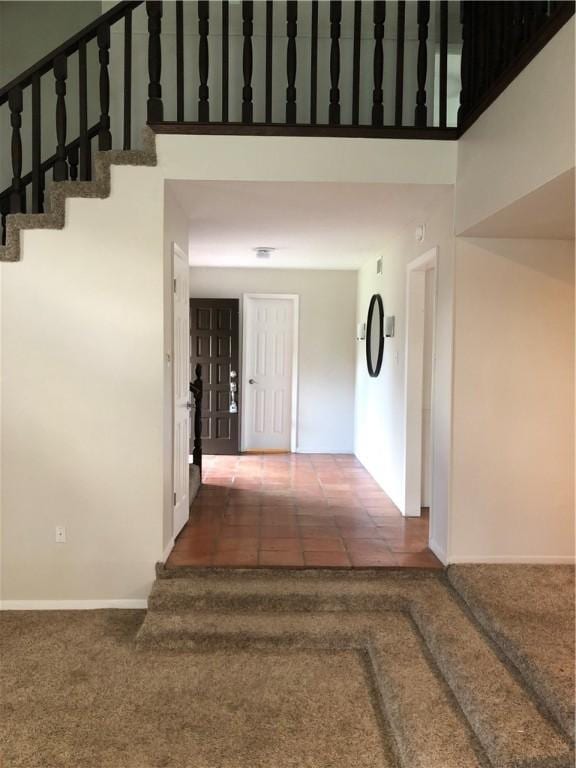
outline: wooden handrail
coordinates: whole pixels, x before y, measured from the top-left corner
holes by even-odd
[[[111,25],[124,17],[129,11],[142,4],[143,0],[125,0],[119,2],[111,9],[92,22],[11,81],[0,88],[0,105],[7,101],[9,92],[16,87],[25,88],[31,84],[34,76],[46,74],[53,68],[54,60],[59,56],[69,56],[77,51],[81,43],[90,41],[97,36],[99,28],[103,25]]]

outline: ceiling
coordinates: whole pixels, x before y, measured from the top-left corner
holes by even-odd
[[[191,266],[337,269],[356,270],[367,260],[379,256],[389,242],[399,236],[403,229],[426,221],[443,196],[451,194],[451,187],[435,185],[339,184],[335,183],[172,181],[167,184],[190,221],[189,251]],[[277,249],[268,260],[257,259],[253,248],[267,246]]]
[[[573,168],[545,184],[479,223],[459,234],[473,237],[555,239],[573,240],[575,236],[575,174]]]

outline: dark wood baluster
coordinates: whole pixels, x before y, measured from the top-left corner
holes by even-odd
[[[297,65],[296,36],[297,36],[297,15],[298,5],[296,0],[287,0],[286,6],[287,10],[287,80],[288,84],[286,92],[286,124],[292,124],[296,123],[297,110],[296,101],[296,89],[295,85]]]
[[[418,89],[416,98],[415,119],[415,123],[416,127],[425,127],[427,123],[426,89],[427,69],[427,48],[428,26],[430,14],[430,4],[429,0],[418,0],[417,12],[418,34],[418,49],[417,72]]]
[[[162,2],[147,0],[146,7],[148,18],[148,69],[149,77],[147,111],[147,122],[152,123],[163,121],[163,110],[161,76],[161,30],[163,9]]]
[[[266,33],[265,70],[265,120],[268,124],[272,123],[272,85],[273,63],[273,0],[266,0]]]
[[[341,22],[342,6],[341,0],[330,0],[330,36],[331,40],[330,55],[330,85],[329,125],[336,125],[340,124],[340,93],[339,89],[340,67],[340,47],[339,43]]]
[[[88,117],[87,84],[87,63],[86,42],[79,43],[79,56],[78,60],[79,66],[79,140],[80,138],[79,174],[81,180],[89,180],[91,175],[91,169],[89,161],[89,155],[90,149],[88,137]]]
[[[198,25],[199,33],[199,75],[200,79],[199,92],[198,117],[199,122],[209,122],[209,89],[208,85],[209,61],[209,49],[208,45],[209,23],[209,4],[208,0],[198,0],[198,13],[199,21]]]
[[[548,17],[548,4],[546,1],[536,0],[536,2],[533,2],[534,10],[533,12],[534,16],[533,22],[535,31],[539,29],[546,21]]]
[[[532,39],[536,25],[536,7],[537,3],[532,0],[530,2],[526,1],[523,5],[524,9],[524,42],[527,43]]]
[[[459,100],[458,119],[458,125],[461,126],[465,117],[469,110],[471,101],[470,86],[471,54],[471,17],[472,5],[464,0],[460,4],[460,21],[462,29],[461,73],[461,87]]]
[[[222,121],[227,123],[229,111],[229,4],[228,0],[223,0],[222,5]]]
[[[199,467],[200,471],[202,470],[202,431],[201,412],[203,393],[202,366],[198,363],[195,368],[196,379],[191,383],[190,387],[194,400],[194,429],[193,452],[193,463]]]
[[[53,171],[53,177],[55,181],[63,181],[68,179],[68,168],[66,158],[66,146],[67,118],[65,97],[66,93],[67,65],[67,59],[65,55],[60,55],[54,61],[55,91],[57,96],[56,103],[56,137],[57,141],[56,152],[56,158]]]
[[[488,18],[488,4],[481,2],[476,5],[476,22],[475,26],[476,32],[476,56],[474,60],[475,64],[475,79],[474,96],[476,100],[485,92],[487,85],[487,76],[488,62],[487,58]]]
[[[403,125],[403,99],[404,51],[405,29],[405,0],[398,0],[397,13],[396,58],[395,108],[395,125],[399,127]]]
[[[38,213],[43,211],[43,191],[41,169],[41,93],[40,74],[34,74],[32,82],[32,186],[31,209],[33,213]]]
[[[176,0],[175,4],[176,18],[176,90],[177,122],[184,122],[184,5],[183,0]]]
[[[124,92],[123,149],[128,151],[131,147],[131,113],[132,91],[132,10],[130,8],[125,15],[124,35]]]
[[[112,139],[110,129],[110,118],[109,114],[110,98],[110,86],[108,64],[109,66],[110,29],[109,25],[105,24],[98,29],[97,40],[99,52],[99,62],[100,66],[99,83],[100,111],[98,142],[98,148],[102,151],[110,150],[112,145]]]
[[[12,178],[12,187],[10,195],[9,213],[19,213],[24,211],[24,199],[23,188],[21,179],[22,169],[22,149],[21,132],[23,101],[22,88],[17,86],[10,91],[8,100],[10,113],[10,120],[12,129],[11,146]]]
[[[359,99],[360,77],[361,30],[362,0],[355,0],[354,5],[354,21],[353,44],[353,69],[352,116],[352,125],[359,125]]]
[[[514,54],[518,53],[521,49],[523,45],[523,37],[524,33],[523,26],[523,2],[516,1],[512,3],[512,15],[513,41],[512,50]]]
[[[71,146],[68,152],[68,158],[70,174],[70,180],[75,181],[78,179],[78,167],[79,157],[78,144],[73,144],[75,145]]]
[[[448,51],[448,4],[447,0],[441,0],[440,5],[440,58],[439,75],[440,79],[439,88],[439,127],[446,127],[447,121],[447,73]]]
[[[318,48],[318,0],[312,0],[311,5],[311,54],[310,77],[310,122],[313,126],[317,121],[317,70]]]
[[[253,0],[242,0],[243,36],[243,55],[242,60],[243,72],[242,111],[242,123],[251,123],[253,119],[252,86],[251,86],[253,66],[252,37],[253,31]]]
[[[378,127],[383,126],[383,89],[382,91],[384,55],[383,47],[384,31],[386,8],[385,2],[376,1],[373,5],[374,38],[375,42],[374,46],[373,69],[374,82],[372,116],[372,125]]]
[[[4,195],[6,196],[0,197],[0,244],[5,245],[6,241],[6,218],[10,211],[10,200],[8,195]]]
[[[493,2],[488,5],[487,22],[486,59],[487,62],[485,83],[487,88],[491,87],[495,80],[497,71],[499,51],[500,47],[498,18],[499,6],[499,2]]]
[[[506,9],[507,3],[498,1],[493,3],[492,18],[493,52],[491,63],[492,64],[490,73],[491,81],[494,82],[503,70],[505,61],[505,30],[507,19],[506,15],[507,11]]]

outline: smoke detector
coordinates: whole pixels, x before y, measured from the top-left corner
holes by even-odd
[[[271,247],[256,247],[253,249],[255,253],[257,259],[270,259],[271,256],[275,249]]]

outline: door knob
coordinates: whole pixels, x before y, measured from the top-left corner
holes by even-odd
[[[255,384],[256,382],[255,380],[251,378],[250,380],[249,378],[249,383],[251,384]]]

